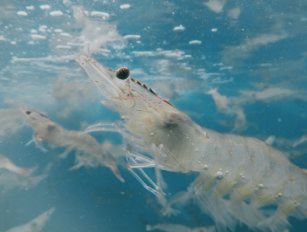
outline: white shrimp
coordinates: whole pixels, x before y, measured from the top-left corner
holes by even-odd
[[[99,166],[105,166],[111,169],[114,174],[120,181],[124,182],[124,181],[117,167],[116,160],[116,156],[120,156],[122,151],[120,147],[114,145],[109,142],[105,142],[101,144],[93,137],[81,131],[66,130],[59,125],[49,119],[47,116],[40,112],[27,108],[23,108],[22,111],[28,123],[30,124],[34,131],[34,137],[32,141],[42,150],[46,151],[42,144],[44,141],[51,145],[58,147],[65,148],[65,150],[62,157],[74,150],[76,151],[76,158],[77,164],[71,169],[76,169],[82,166],[96,167]]]
[[[172,198],[167,204],[175,206],[192,200],[206,213],[214,220],[218,231],[234,231],[237,226],[242,223],[251,228],[264,231],[285,231],[289,226],[288,217],[292,216],[304,220],[307,216],[307,180],[306,172],[290,163],[280,151],[274,149],[258,139],[229,134],[223,134],[198,126],[186,115],[178,110],[168,102],[160,97],[150,88],[129,76],[128,68],[122,68],[117,71],[113,71],[104,67],[91,58],[81,54],[76,60],[86,72],[93,83],[97,86],[104,98],[104,102],[110,107],[120,113],[124,121],[125,128],[133,135],[139,146],[151,154],[151,159],[146,163],[143,158],[138,168],[147,168],[154,159],[156,168],[180,173],[195,172],[200,173],[195,181],[191,183],[186,192],[180,193]],[[163,184],[157,183],[156,187],[163,187]],[[138,162],[135,158],[134,166]]]

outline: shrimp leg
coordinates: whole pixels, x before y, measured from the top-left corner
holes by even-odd
[[[163,179],[161,171],[156,165],[155,167],[155,172],[157,185],[157,189],[159,194],[156,196],[158,201],[163,208],[163,210],[162,210],[164,215],[169,215],[173,214],[174,211],[167,202],[166,194],[165,194],[163,189],[167,188],[166,187],[166,185]]]
[[[44,153],[46,153],[48,150],[43,146],[42,141],[43,141],[39,136],[35,135],[33,135],[31,140],[26,143],[25,145],[28,146],[32,144],[33,143],[34,143],[36,147]]]
[[[173,214],[174,210],[167,204],[167,200],[165,196],[166,195],[164,191],[162,190],[166,187],[161,172],[161,170],[158,164],[157,158],[153,160],[143,155],[139,154],[133,154],[129,151],[127,156],[126,157],[128,164],[128,169],[130,172],[144,188],[154,194],[163,208],[163,212],[168,215]],[[145,168],[153,168],[155,169],[155,173],[156,183],[149,177],[143,169]]]
[[[128,170],[144,188],[152,193],[156,196],[158,195],[158,185],[154,183],[154,181],[147,175],[143,169],[144,168],[150,168],[155,166],[155,165],[154,161],[140,154],[134,154],[130,152],[129,151],[127,156],[126,154],[126,158],[128,165]]]
[[[128,151],[128,156],[127,154],[126,158],[129,168],[133,169],[138,168],[151,168],[156,166],[156,163],[151,159],[145,156],[140,154],[136,154],[129,152]]]
[[[60,154],[59,155],[60,158],[66,158],[68,155],[74,148],[73,146],[67,146],[69,147],[65,148],[64,152],[63,152]]]
[[[139,169],[138,167],[137,171],[138,169],[140,173],[137,173],[135,169],[128,168],[128,170],[136,179],[144,188],[156,196],[160,195],[159,194],[158,190],[158,187],[150,177],[145,173],[143,169]],[[149,183],[146,183],[147,182]]]
[[[158,192],[162,190],[161,183],[164,182],[160,180],[162,180],[161,174],[162,173],[158,172],[159,168],[157,168],[157,163],[153,160],[143,155],[139,154],[134,154],[128,151],[128,155],[127,154],[126,158],[128,165],[128,169],[135,178],[140,182],[143,187],[153,193],[154,195],[158,196]],[[152,168],[154,167],[155,169],[157,184],[149,177],[143,169],[146,168]]]

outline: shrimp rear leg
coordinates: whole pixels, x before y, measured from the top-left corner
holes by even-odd
[[[156,183],[152,180],[142,168],[127,168],[130,172],[143,187],[150,192],[155,195],[158,201],[162,207],[162,213],[165,215],[171,215],[175,214],[175,210],[171,208],[169,203],[168,205],[167,201],[166,194],[163,189],[163,184],[162,175],[159,173],[160,169],[156,167],[155,166],[156,172]]]
[[[155,161],[141,154],[131,153],[133,152],[128,151],[126,158],[128,170],[144,188],[152,193],[156,196],[158,195],[158,191],[159,187],[146,173],[143,169],[146,168],[151,168],[156,166]]]
[[[164,190],[166,186],[162,176],[161,170],[164,167],[160,165],[156,157],[154,160],[147,157],[141,154],[137,154],[128,152],[126,158],[128,165],[128,169],[130,172],[143,187],[150,192],[155,195],[158,201],[162,207],[162,211],[164,215],[172,215],[176,213],[170,206],[167,201],[166,194]],[[155,180],[157,181],[152,180],[144,170],[143,169],[147,168],[155,168]]]
[[[165,201],[163,196],[165,195],[164,191],[163,190],[163,183],[162,176],[155,160],[149,158],[141,154],[137,154],[130,152],[128,152],[126,158],[127,163],[129,172],[133,175],[140,184],[147,190],[156,196],[156,197],[164,202]],[[156,180],[156,184],[155,181],[143,170],[146,168],[155,168]]]
[[[140,184],[147,190],[156,196],[157,196],[161,193],[159,193],[159,188],[157,184],[150,178],[142,168],[137,168],[133,169],[128,167],[129,172],[133,175]]]

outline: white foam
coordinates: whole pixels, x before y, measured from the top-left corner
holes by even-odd
[[[213,28],[212,27],[211,32],[217,32],[219,30],[217,28]]]
[[[22,16],[28,16],[28,13],[24,11],[19,11],[18,10],[17,15]]]
[[[46,11],[51,9],[51,6],[46,4],[42,5],[40,5],[40,9],[45,10],[46,10]]]
[[[46,32],[47,28],[48,28],[47,25],[40,25],[39,27],[39,31],[42,32]]]
[[[49,14],[54,17],[58,17],[63,15],[63,12],[59,10],[54,10],[56,11],[51,11]]]
[[[37,34],[31,34],[31,38],[34,40],[45,40],[46,38],[46,36]]]
[[[127,4],[124,4],[120,5],[120,9],[125,10],[132,8],[131,7],[131,5],[126,3]]]
[[[31,29],[30,32],[32,34],[37,34],[38,31],[35,29]]]
[[[63,32],[59,34],[62,36],[67,37],[72,36],[70,34],[66,32]]]
[[[220,94],[216,88],[209,90],[208,93],[209,94],[211,95],[216,105],[220,111],[227,111],[227,110],[229,106],[229,101],[227,97]]]
[[[103,19],[108,19],[110,16],[110,14],[106,12],[98,11],[91,11],[90,15],[94,17],[99,17]]]
[[[173,58],[182,59],[186,55],[184,51],[180,50],[164,50],[160,48],[153,51],[137,51],[131,52],[137,57],[153,57],[162,56],[168,58]]]
[[[198,40],[193,40],[189,41],[189,44],[192,45],[198,45],[202,44],[202,41]]]
[[[63,30],[58,28],[53,30],[55,31],[53,32],[58,33],[62,33],[63,31]]]
[[[71,46],[67,45],[57,45],[56,48],[59,49],[71,49]]]
[[[132,35],[126,35],[125,34],[124,39],[131,40],[138,40],[142,37],[140,35],[136,35],[135,33],[135,35],[131,34]]]
[[[181,32],[185,30],[185,27],[184,26],[180,24],[180,25],[174,27],[173,30],[173,31],[177,32]]]
[[[32,5],[24,7],[28,10],[32,10],[31,11],[35,9],[36,8]]]

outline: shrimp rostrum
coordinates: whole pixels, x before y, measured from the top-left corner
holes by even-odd
[[[34,131],[33,141],[41,150],[46,151],[41,142],[45,142],[53,146],[66,149],[61,156],[64,157],[72,151],[76,151],[76,165],[71,169],[77,169],[83,166],[88,167],[104,166],[110,168],[118,179],[123,182],[124,180],[120,174],[115,160],[121,155],[121,147],[114,145],[107,141],[101,144],[96,139],[90,135],[81,131],[67,130],[51,120],[45,114],[28,108],[22,108],[21,110],[25,117],[27,122],[28,122]]]
[[[198,174],[195,180],[190,184],[185,192],[177,194],[167,202],[175,207],[188,202],[194,202],[207,214],[212,218],[218,231],[234,231],[239,224],[244,224],[253,230],[268,231],[284,231],[290,226],[288,220],[290,216],[305,220],[307,216],[307,178],[306,171],[294,165],[279,151],[274,149],[258,139],[230,134],[222,134],[209,129],[203,128],[196,124],[186,115],[177,109],[167,101],[160,97],[150,88],[129,76],[129,70],[124,68],[114,71],[104,67],[90,57],[80,55],[76,60],[86,72],[89,78],[100,91],[106,104],[121,115],[126,129],[134,137],[140,147],[150,149],[151,160],[155,161],[155,166],[163,170],[180,173],[186,173],[193,172]]]

